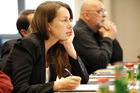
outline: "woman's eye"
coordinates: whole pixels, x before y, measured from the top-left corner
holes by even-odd
[[[66,22],[69,20],[65,19],[62,21]]]

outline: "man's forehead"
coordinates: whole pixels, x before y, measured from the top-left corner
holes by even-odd
[[[99,0],[86,0],[84,4],[85,4],[85,9],[93,9],[104,8],[104,7],[103,3]]]
[[[104,9],[104,6],[102,2],[98,2],[95,6],[96,9]]]

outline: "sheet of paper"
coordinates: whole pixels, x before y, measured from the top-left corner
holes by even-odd
[[[96,85],[86,84],[83,84],[79,85],[76,89],[72,90],[60,90],[63,91],[97,91],[98,90],[98,86],[100,85]]]
[[[99,90],[98,89],[99,85],[98,84],[94,85],[96,84],[83,84],[79,85],[76,89],[72,90],[60,90],[63,91],[76,91],[81,92],[79,91],[83,92],[87,92],[86,91],[88,92],[89,91],[93,92],[91,91],[95,92]],[[109,88],[109,90],[112,90],[110,91],[114,90],[114,86],[112,85],[110,85]]]

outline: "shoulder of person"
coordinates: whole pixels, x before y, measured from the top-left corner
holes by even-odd
[[[4,43],[1,48],[1,54],[2,54],[1,56],[2,58],[5,53],[9,53],[9,52],[17,41],[17,39],[13,39],[15,40],[9,40]]]
[[[4,43],[2,47],[5,46],[9,45],[7,46],[11,45],[10,46],[15,44],[16,43],[18,39],[12,39],[14,40],[9,40]]]
[[[36,50],[42,48],[44,44],[44,40],[39,37],[39,36],[35,34],[32,34],[30,35],[17,40],[16,44],[14,45],[17,46],[22,47],[28,50]]]
[[[36,35],[35,34],[31,34],[31,35],[18,39],[16,43],[19,44],[24,44],[22,45],[26,44],[26,46],[34,44],[32,45],[36,45],[37,42],[40,41]]]

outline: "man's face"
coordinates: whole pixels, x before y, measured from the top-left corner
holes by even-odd
[[[27,17],[29,24],[31,23],[34,15],[34,13],[30,13],[32,14],[27,15]],[[21,33],[23,37],[24,37],[28,35],[27,30],[23,29],[20,30],[20,35]]]
[[[98,28],[104,23],[106,15],[105,12],[103,3],[99,2],[97,2],[96,5],[95,5],[90,8],[92,9],[88,11],[89,17],[89,21],[88,19],[89,23],[89,24],[93,24],[90,26]]]

